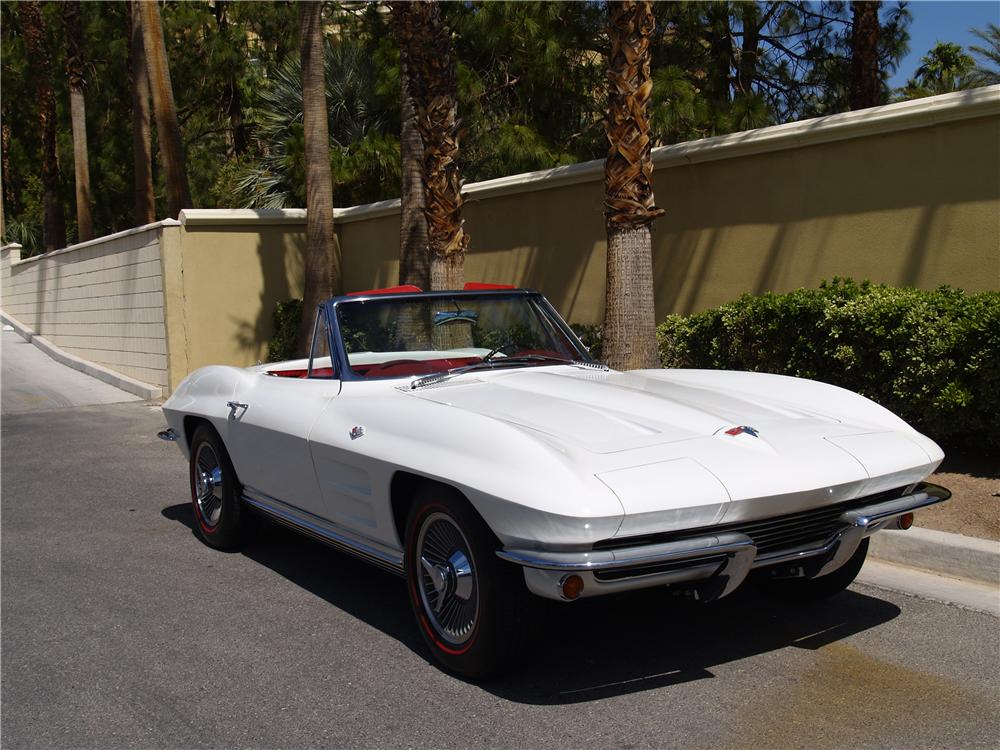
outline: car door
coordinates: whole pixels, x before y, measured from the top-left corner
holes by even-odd
[[[237,387],[230,415],[228,437],[237,474],[249,493],[259,493],[321,517],[327,516],[327,508],[317,482],[308,440],[312,428],[330,400],[340,393],[340,381],[324,356],[328,340],[324,316],[320,315],[317,326],[321,351],[312,355],[305,377],[276,376],[263,371]]]
[[[369,539],[387,544],[394,544],[391,510],[383,488],[388,487],[387,468],[367,455],[370,439],[366,437],[365,420],[363,416],[365,396],[329,400],[320,419],[315,422],[310,437],[310,446],[320,489],[331,521]]]

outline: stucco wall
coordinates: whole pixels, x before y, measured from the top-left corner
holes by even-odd
[[[163,308],[163,288],[159,243],[160,223],[70,247],[38,257],[21,260],[19,246],[9,246],[0,251],[0,307],[14,318],[67,352],[153,385],[167,386],[167,352]]]
[[[837,276],[928,288],[947,284],[975,292],[1000,288],[1000,85],[968,94],[955,94],[654,150],[654,186],[657,202],[667,213],[652,226],[657,315],[696,312],[729,301],[743,293],[780,292],[815,285]],[[561,170],[469,185],[464,216],[471,239],[465,278],[516,284],[544,291],[569,321],[598,322],[603,318],[606,245],[602,208],[603,166],[595,162]],[[344,251],[344,285],[349,289],[395,284],[397,275],[398,209],[391,203],[346,210],[337,225]]]
[[[221,226],[194,222],[184,223],[180,237],[179,248],[183,288],[183,308],[186,348],[184,369],[190,371],[204,365],[221,363],[250,364],[267,359],[267,343],[273,332],[272,318],[276,303],[302,297],[305,226],[303,217],[275,224],[258,221],[243,224],[233,223]]]

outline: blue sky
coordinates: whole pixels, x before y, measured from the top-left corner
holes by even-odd
[[[990,22],[1000,25],[1000,0],[969,1],[965,0],[917,0],[907,4],[913,20],[908,28],[910,35],[910,52],[902,61],[896,74],[890,78],[890,84],[893,88],[903,86],[919,65],[920,59],[937,41],[958,43],[962,48],[979,42],[969,31],[970,28],[984,28]]]

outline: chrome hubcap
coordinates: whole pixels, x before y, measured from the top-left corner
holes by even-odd
[[[452,644],[462,644],[471,637],[478,613],[478,587],[467,540],[452,518],[444,513],[434,513],[423,522],[417,540],[417,550],[420,556],[419,589],[424,611],[437,634]]]
[[[194,483],[195,503],[202,521],[207,527],[213,527],[218,524],[221,516],[223,499],[223,482],[221,466],[214,450],[208,443],[202,443],[197,450],[195,458]]]

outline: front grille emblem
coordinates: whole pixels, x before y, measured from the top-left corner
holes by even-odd
[[[365,428],[362,426],[354,426],[350,431],[349,435],[352,440],[355,440],[365,435]]]

